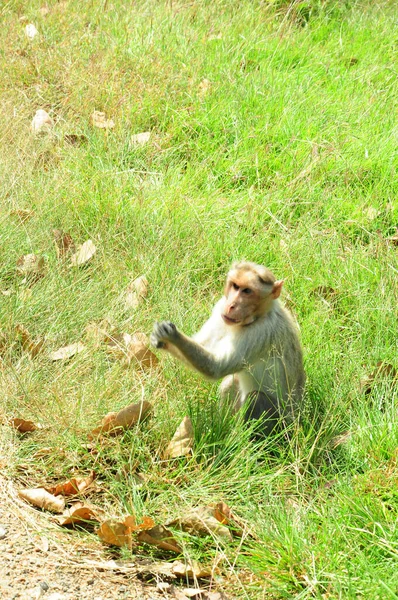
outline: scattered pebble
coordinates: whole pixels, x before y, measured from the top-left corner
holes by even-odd
[[[48,583],[45,581],[41,581],[43,582],[39,582],[41,583],[39,584],[43,591],[48,591],[49,587]]]
[[[4,539],[7,535],[7,530],[4,526],[0,525],[0,540]]]

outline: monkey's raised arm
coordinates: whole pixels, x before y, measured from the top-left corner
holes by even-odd
[[[244,367],[244,361],[231,357],[226,358],[216,356],[207,350],[201,345],[178,330],[173,323],[164,321],[155,324],[151,337],[151,343],[157,348],[164,348],[168,342],[177,348],[178,351],[189,364],[205,376],[214,379],[219,379],[239,371]]]

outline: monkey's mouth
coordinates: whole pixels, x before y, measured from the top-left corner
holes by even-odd
[[[230,318],[223,314],[222,317],[224,321],[228,324],[236,324],[240,323],[240,320]]]

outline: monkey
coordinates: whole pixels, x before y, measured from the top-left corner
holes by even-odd
[[[155,323],[150,339],[153,347],[167,351],[207,378],[215,380],[222,379],[220,388],[221,398],[231,404],[231,410],[235,412],[244,406],[244,421],[261,420],[262,433],[268,436],[280,422],[291,423],[301,406],[306,378],[303,363],[303,355],[296,325],[287,309],[283,307],[279,299],[284,281],[276,279],[273,273],[266,267],[251,262],[242,261],[233,264],[227,275],[223,297],[216,303],[210,317],[192,338],[188,337],[169,321]]]

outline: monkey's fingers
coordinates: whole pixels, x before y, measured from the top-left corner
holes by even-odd
[[[157,349],[162,349],[166,348],[166,343],[161,340],[153,333],[152,333],[150,337],[150,342],[153,347]]]

